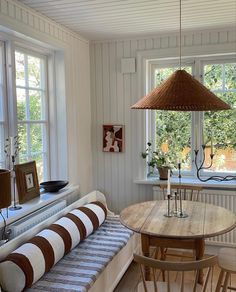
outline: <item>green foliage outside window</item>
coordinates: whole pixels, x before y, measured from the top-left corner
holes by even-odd
[[[177,168],[177,161],[181,160],[183,169],[188,170],[191,168],[191,112],[164,111],[156,111],[156,145],[158,149],[162,149],[164,152],[168,152],[168,156],[170,163],[173,167],[173,168]],[[172,67],[170,68],[161,68],[156,70],[155,75],[155,86],[158,86],[174,72],[179,68],[175,67]],[[185,67],[184,69],[189,73],[191,73],[191,67]]]

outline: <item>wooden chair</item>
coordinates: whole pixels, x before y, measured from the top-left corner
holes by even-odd
[[[208,258],[198,261],[184,262],[165,262],[158,260],[146,257],[134,253],[134,261],[138,263],[140,267],[141,277],[142,281],[138,285],[137,292],[205,292],[208,286],[210,276],[213,271],[213,267],[217,262],[217,256],[212,256]],[[158,281],[157,276],[158,270],[163,271],[167,274],[167,282]],[[201,270],[207,269],[203,285],[198,285],[198,277]],[[153,277],[151,281],[146,281],[144,276],[144,272],[148,267],[152,272],[152,277]],[[186,272],[190,272],[192,276],[191,270],[194,272],[194,280],[190,281],[187,277]],[[176,272],[180,272],[180,279],[176,279],[176,276],[171,274],[176,274]]]
[[[218,258],[219,258],[218,264],[221,269],[216,289],[216,292],[220,291],[225,292],[229,289],[232,291],[236,291],[236,287],[228,287],[229,281],[231,274],[236,274],[236,249],[234,248],[221,248],[219,252]]]
[[[186,185],[176,184],[172,184],[171,187],[172,192],[177,192],[179,193],[181,191],[182,198],[183,200],[198,201],[199,195],[199,194],[202,190],[202,187],[198,186]],[[166,199],[166,195],[167,185],[160,185],[160,189],[162,190],[163,195],[163,199]]]

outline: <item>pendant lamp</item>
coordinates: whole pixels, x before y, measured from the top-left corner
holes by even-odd
[[[182,37],[181,20],[181,0],[180,1],[180,29],[179,38],[180,48],[179,52],[180,56],[179,61],[179,70],[175,71],[170,77],[159,86],[154,89],[135,104],[130,108],[135,109],[156,109],[160,110],[183,111],[208,111],[227,110],[232,108],[203,85],[191,75],[184,70],[181,69],[181,48],[182,50],[181,41]]]

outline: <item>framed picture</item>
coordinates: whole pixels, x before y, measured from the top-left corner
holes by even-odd
[[[124,150],[124,126],[122,125],[103,125],[103,151],[106,152],[115,152],[113,153],[123,152]]]
[[[40,195],[40,192],[38,180],[36,165],[36,161],[33,161],[22,164],[15,165],[16,183],[18,192],[19,202],[20,204],[30,200]]]

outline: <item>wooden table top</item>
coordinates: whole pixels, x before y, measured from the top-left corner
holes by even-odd
[[[153,235],[158,237],[190,239],[199,238],[207,238],[226,233],[230,231],[236,227],[236,216],[230,211],[224,208],[213,205],[200,202],[183,201],[183,209],[189,216],[186,218],[179,218],[173,217],[169,218],[164,216],[167,211],[167,200],[163,201],[150,201],[132,205],[126,208],[121,212],[120,217],[121,223],[133,231],[143,234]],[[171,201],[171,209],[174,209],[174,201]]]

